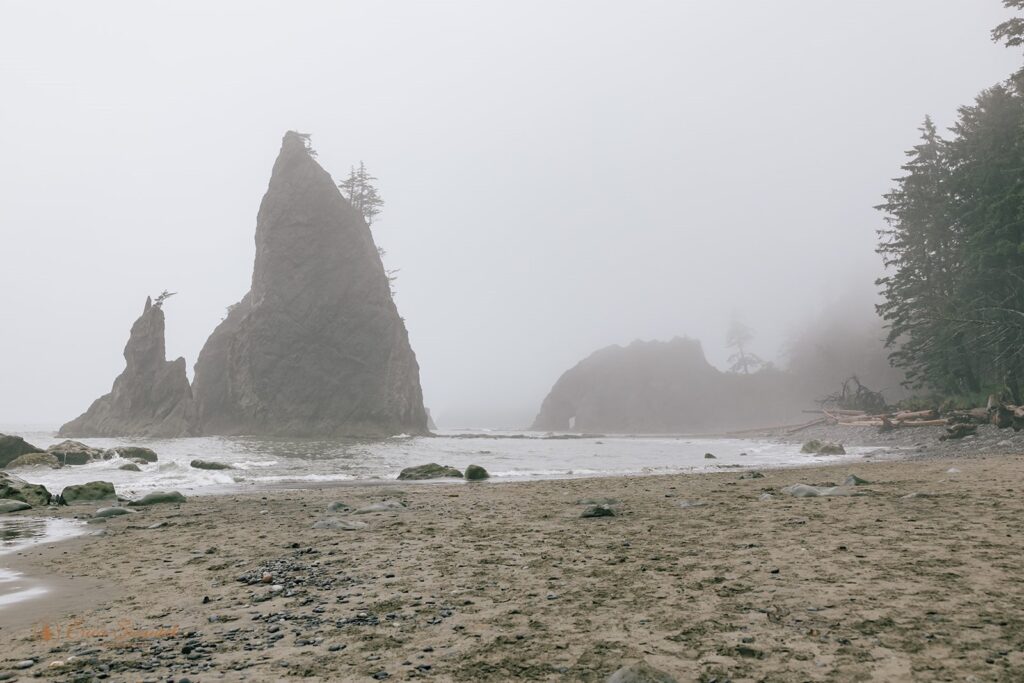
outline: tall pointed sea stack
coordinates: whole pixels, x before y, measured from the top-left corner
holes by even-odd
[[[61,427],[58,435],[62,437],[96,437],[119,436],[172,437],[191,436],[194,432],[194,408],[191,389],[187,378],[185,358],[167,362],[165,352],[165,319],[160,300],[155,304],[147,297],[143,313],[132,326],[129,340],[124,350],[126,369],[115,379],[111,392],[97,399],[84,414]]]
[[[208,340],[197,360],[194,385],[200,433],[214,435],[347,436],[378,437],[402,433],[426,433],[426,418],[419,379],[419,369],[402,320],[391,297],[388,280],[369,229],[361,214],[342,196],[331,177],[311,156],[301,135],[289,131],[284,140],[257,217],[255,263],[251,291],[229,313]]]

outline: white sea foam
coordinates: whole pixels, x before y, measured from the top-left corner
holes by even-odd
[[[754,440],[683,437],[635,437],[611,435],[582,438],[546,438],[553,435],[487,430],[462,430],[431,437],[398,437],[378,442],[304,439],[288,440],[247,437],[214,437],[159,440],[85,439],[88,444],[103,448],[125,445],[144,445],[158,452],[159,462],[140,466],[140,473],[118,469],[127,461],[119,458],[56,470],[36,469],[26,472],[27,478],[58,493],[64,486],[94,480],[111,481],[120,495],[132,497],[154,490],[175,489],[187,494],[216,493],[284,482],[309,483],[361,480],[393,480],[403,468],[435,461],[463,469],[470,464],[482,465],[496,481],[712,471],[736,468],[762,468],[853,459],[877,449],[851,448],[848,456],[817,457],[801,454],[797,445]],[[218,471],[192,468],[189,463],[196,458],[229,464],[235,469]],[[28,441],[43,448],[57,441],[52,432],[22,433]],[[705,452],[715,453],[716,459],[704,459]]]

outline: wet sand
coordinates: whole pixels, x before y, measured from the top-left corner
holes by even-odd
[[[601,681],[625,662],[642,659],[683,681],[1024,680],[1024,566],[1022,552],[1024,454],[858,463],[766,471],[757,479],[744,472],[510,483],[362,486],[201,497],[179,506],[160,506],[103,523],[106,535],[35,548],[19,559],[21,571],[41,572],[82,587],[71,602],[54,599],[27,604],[20,623],[1,623],[0,672],[52,680],[165,680],[336,681],[432,679],[442,681]],[[384,513],[336,516],[369,525],[354,531],[311,528],[332,500],[358,507],[385,499],[402,499],[408,508]],[[779,488],[794,483],[838,483],[852,472],[871,482],[855,497],[795,499],[779,495]],[[617,498],[617,516],[583,519],[579,498]],[[64,509],[50,513],[65,517],[91,508]],[[23,671],[12,668],[28,658],[37,662]]]

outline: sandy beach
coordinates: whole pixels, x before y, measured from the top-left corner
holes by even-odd
[[[625,662],[642,659],[682,681],[1022,680],[1023,676],[1024,570],[1020,564],[1024,455],[989,455],[772,470],[755,479],[742,472],[512,483],[351,486],[194,498],[182,505],[158,506],[99,525],[103,533],[34,549],[6,564],[74,586],[2,617],[0,679],[164,681],[251,680],[345,681],[426,678],[461,681],[554,680],[602,681]],[[851,472],[871,482],[849,498],[790,498],[778,489],[794,483],[839,483]],[[388,499],[406,503],[402,510],[356,515],[324,512],[336,500],[357,508]],[[587,498],[616,498],[613,517],[580,518]],[[358,530],[312,529],[322,518],[366,523]],[[62,516],[89,513],[91,508],[59,508],[48,513]]]

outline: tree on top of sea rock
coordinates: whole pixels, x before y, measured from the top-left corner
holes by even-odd
[[[165,301],[172,296],[176,295],[178,292],[169,292],[168,290],[164,290],[155,300],[153,303],[154,306],[160,308]]]
[[[729,358],[730,371],[748,374],[765,366],[766,362],[755,354],[751,353],[747,349],[754,336],[753,330],[737,320],[732,320],[725,339],[728,347],[736,350]]]
[[[383,201],[375,185],[377,178],[367,171],[364,163],[360,161],[358,168],[352,167],[347,178],[339,184],[342,194],[355,208],[361,212],[368,226],[372,226],[374,220],[382,211]]]

